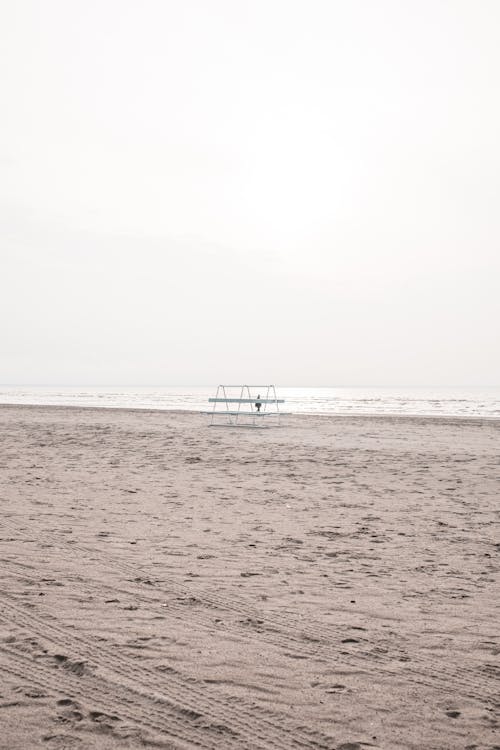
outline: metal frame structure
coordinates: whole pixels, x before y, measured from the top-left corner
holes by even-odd
[[[280,420],[282,413],[278,405],[284,403],[284,399],[278,399],[274,385],[218,385],[215,397],[208,399],[213,405],[212,411],[207,413],[211,414],[210,426],[262,427],[281,424]],[[261,404],[261,410],[256,409],[256,402]],[[218,410],[218,405],[225,405],[225,409]],[[233,395],[235,391],[239,393],[239,397]],[[262,392],[263,397],[257,398]],[[220,417],[224,421],[218,421]]]

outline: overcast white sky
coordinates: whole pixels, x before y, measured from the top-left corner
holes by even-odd
[[[499,385],[500,377],[500,2],[494,0],[77,0],[4,0],[0,5],[0,384],[203,384],[259,380],[287,385]]]

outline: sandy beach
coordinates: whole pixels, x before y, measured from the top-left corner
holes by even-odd
[[[500,422],[475,420],[373,417],[287,417],[285,427],[266,430],[208,428],[208,417],[195,413],[0,406],[0,746],[1,750],[117,748],[359,750],[366,748],[433,750],[492,750],[500,748]]]

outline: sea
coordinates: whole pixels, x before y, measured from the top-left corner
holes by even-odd
[[[500,387],[462,388],[434,387],[282,387],[276,386],[278,398],[286,399],[280,408],[284,411],[294,413],[332,415],[403,415],[481,418],[500,418]],[[217,386],[104,387],[34,386],[0,386],[0,404],[20,404],[170,410],[205,411],[211,407],[207,399],[216,394]]]

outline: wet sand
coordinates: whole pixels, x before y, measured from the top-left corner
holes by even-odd
[[[207,416],[189,413],[4,406],[0,407],[0,743],[3,750],[117,748],[329,750],[397,749],[486,750],[500,749],[500,423],[495,421],[380,417],[287,417],[285,427],[266,430],[209,428]]]

